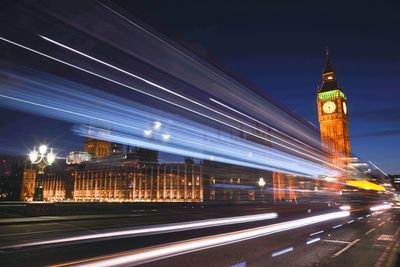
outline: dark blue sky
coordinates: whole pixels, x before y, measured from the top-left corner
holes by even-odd
[[[330,46],[332,62],[341,88],[347,94],[349,106],[351,145],[352,152],[366,160],[370,160],[389,173],[400,173],[400,161],[398,157],[400,145],[400,79],[398,73],[400,69],[400,36],[397,31],[400,24],[399,5],[396,1],[369,3],[362,1],[332,1],[328,2],[278,1],[274,4],[263,1],[116,1],[114,2],[156,27],[165,27],[177,33],[199,51],[203,49],[218,58],[227,65],[308,120],[317,125],[316,90],[321,81],[321,72],[324,65],[324,51],[326,46]],[[81,138],[70,135],[69,124],[49,120],[7,110],[1,109],[0,122],[0,153],[14,153],[30,149],[30,145],[42,141],[57,143],[60,148],[81,148]],[[21,122],[28,126],[21,129]]]
[[[372,3],[361,1],[278,1],[272,4],[266,1],[144,1],[134,5],[128,1],[117,2],[145,18],[150,22],[156,20],[158,24],[165,23],[170,28],[183,35],[194,47],[203,48],[223,61],[229,67],[235,70],[302,116],[317,125],[316,90],[321,81],[321,73],[324,66],[324,51],[326,46],[330,47],[333,66],[337,74],[339,85],[346,94],[349,102],[351,146],[353,152],[365,160],[370,160],[390,173],[400,173],[400,105],[400,78],[398,74],[400,70],[400,36],[397,31],[400,24],[400,4],[395,1],[383,1]]]

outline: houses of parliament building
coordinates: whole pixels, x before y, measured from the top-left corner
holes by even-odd
[[[86,137],[83,152],[71,152],[67,157],[67,163],[59,162],[53,166],[48,167],[43,175],[38,175],[34,166],[25,168],[23,178],[23,186],[21,192],[21,200],[72,201],[121,201],[144,202],[193,202],[216,201],[253,201],[261,199],[265,201],[296,201],[306,196],[306,191],[314,189],[315,185],[322,186],[316,181],[307,182],[306,178],[279,173],[204,160],[197,162],[187,157],[183,163],[158,163],[158,152],[146,149],[125,147],[110,142]],[[346,165],[346,158],[350,157],[347,98],[339,86],[327,52],[326,66],[322,74],[322,84],[317,91],[317,106],[322,147],[329,155],[329,161],[338,166]],[[265,182],[265,186],[258,184],[261,176]]]

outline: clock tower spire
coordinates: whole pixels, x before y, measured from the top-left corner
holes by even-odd
[[[349,135],[348,122],[348,115],[347,100],[346,96],[338,84],[335,71],[333,69],[330,59],[330,54],[328,48],[326,50],[326,62],[325,67],[322,73],[322,85],[319,87],[317,95],[318,119],[319,119],[321,140],[324,151],[329,155],[329,161],[338,167],[344,167],[348,162],[347,158],[351,156]]]

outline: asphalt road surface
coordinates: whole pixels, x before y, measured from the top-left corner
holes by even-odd
[[[159,248],[169,248],[171,243],[179,244],[188,240],[218,236],[269,225],[273,225],[339,211],[332,208],[320,206],[313,206],[310,213],[309,207],[300,206],[278,209],[258,207],[243,207],[217,208],[205,210],[133,210],[127,214],[70,216],[60,217],[20,218],[0,219],[0,266],[48,266],[66,263],[99,263],[95,260],[112,259],[120,255],[128,256]],[[350,216],[326,221],[254,238],[239,242],[205,249],[148,262],[144,266],[321,266],[400,266],[399,254],[400,248],[400,209],[391,209],[374,215],[366,210],[353,210]],[[202,220],[212,218],[257,214],[276,212],[279,218],[237,224],[142,236],[121,236],[110,239],[97,239],[90,242],[74,242],[17,248],[12,246],[19,244],[80,235],[96,234],[145,226],[151,224],[161,224]]]

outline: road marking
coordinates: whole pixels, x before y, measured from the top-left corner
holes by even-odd
[[[379,236],[377,240],[390,241],[395,241],[395,237],[396,236],[387,234],[383,234]]]
[[[323,233],[325,231],[322,230],[317,232],[316,232],[309,235],[310,236],[312,236]]]
[[[336,257],[338,256],[347,250],[361,240],[359,239],[357,239],[347,245],[346,247],[339,251],[335,253],[332,257]]]
[[[367,218],[370,217],[370,214],[367,214],[366,216]]]
[[[377,229],[376,228],[372,228],[372,229],[368,231],[363,235],[367,235],[373,231]]]
[[[344,225],[340,224],[339,225],[333,226],[332,229],[335,229],[340,227]]]
[[[293,247],[290,247],[285,249],[272,253],[272,257],[278,256],[294,250]]]
[[[364,216],[363,218],[362,216],[357,219],[360,220],[364,218]]]
[[[352,242],[337,240],[331,240],[327,239],[329,240],[323,240],[321,241],[332,243],[349,244]]]
[[[346,223],[350,224],[354,222],[354,221],[355,220],[351,220]]]
[[[241,261],[243,262],[240,262],[236,264],[229,266],[232,267],[246,267],[247,266],[247,262],[245,261]]]
[[[305,243],[308,245],[314,243],[321,240],[319,239],[321,238],[317,238],[310,240]]]
[[[378,225],[379,226],[381,226],[387,222],[383,222]]]

